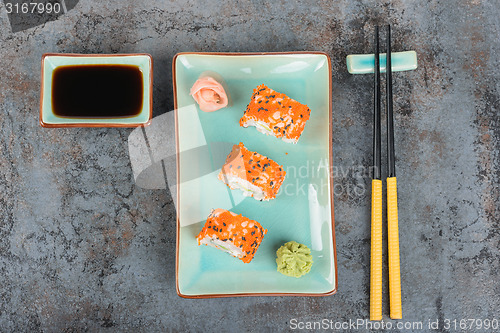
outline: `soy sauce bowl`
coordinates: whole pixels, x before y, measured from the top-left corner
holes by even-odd
[[[152,117],[153,63],[151,55],[147,54],[65,54],[49,53],[42,56],[41,69],[40,122],[42,127],[136,127],[149,125]],[[128,70],[128,74],[119,72],[119,68]],[[84,85],[81,80],[82,78],[86,80]],[[116,69],[115,73],[108,69]],[[135,71],[137,75],[129,75]],[[77,75],[72,80],[71,75]],[[132,111],[130,107],[137,108]],[[94,83],[91,78],[96,78]]]

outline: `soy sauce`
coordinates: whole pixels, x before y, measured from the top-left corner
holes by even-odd
[[[119,118],[136,116],[141,112],[143,101],[143,75],[138,66],[130,65],[73,65],[57,67],[54,71],[52,78],[52,106],[54,114],[61,117],[82,118]]]

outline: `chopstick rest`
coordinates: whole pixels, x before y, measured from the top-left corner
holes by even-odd
[[[348,72],[352,74],[367,74],[374,73],[374,54],[353,54],[347,56],[346,61]],[[396,52],[392,53],[392,65],[391,67],[393,72],[414,70],[418,68],[417,59],[417,55],[415,51],[404,51],[402,52]],[[386,73],[386,53],[379,54],[380,64],[380,69],[381,73]]]

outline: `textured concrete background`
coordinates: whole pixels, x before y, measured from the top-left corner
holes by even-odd
[[[293,317],[301,321],[328,319],[343,321],[369,317],[369,178],[363,169],[371,163],[371,115],[372,77],[348,75],[344,57],[350,53],[365,53],[371,50],[373,24],[393,23],[394,50],[416,50],[419,58],[419,70],[394,74],[397,164],[399,189],[404,320],[413,321],[476,318],[500,319],[500,234],[499,230],[500,132],[500,1],[316,1],[206,1],[105,1],[99,3],[84,0],[56,20],[12,34],[4,5],[0,5],[0,189],[0,331],[155,331],[169,329],[176,331],[264,331],[287,330]],[[335,296],[316,298],[259,297],[203,300],[183,300],[175,293],[175,213],[170,196],[164,191],[145,190],[134,186],[127,148],[128,129],[42,129],[38,123],[40,60],[43,52],[111,53],[148,52],[155,58],[154,115],[172,110],[171,59],[179,51],[286,51],[313,50],[326,51],[333,60],[334,140],[336,197],[335,206],[339,279],[339,291]],[[384,294],[384,314],[388,313],[387,293]]]

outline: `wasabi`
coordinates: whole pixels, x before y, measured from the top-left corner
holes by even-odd
[[[306,274],[310,271],[313,262],[312,258],[311,251],[306,245],[301,244],[294,241],[291,241],[286,243],[278,249],[276,253],[278,258],[276,259],[277,265],[277,271],[285,275],[298,278]]]

